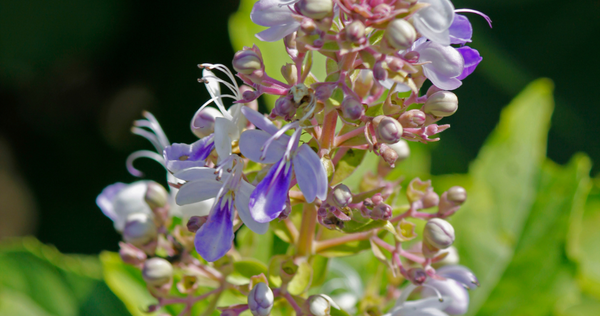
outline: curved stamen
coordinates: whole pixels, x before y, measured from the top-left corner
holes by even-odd
[[[133,162],[137,159],[142,157],[149,158],[158,162],[166,169],[163,157],[160,155],[154,152],[146,150],[141,150],[133,153],[129,155],[126,161],[127,171],[128,169],[129,173],[137,177],[143,177],[143,172],[137,169],[133,166]]]
[[[261,149],[262,153],[260,157],[261,161],[265,159],[268,148],[271,144],[274,141],[278,140],[286,131],[290,129],[299,127],[300,125],[298,121],[291,123],[284,126],[266,141],[263,145]]]
[[[235,77],[233,74],[229,69],[229,68],[224,65],[220,64],[210,64],[206,63],[204,64],[200,64],[199,67],[202,68],[206,68],[210,70],[215,69],[216,69],[222,72],[229,77],[229,78],[233,83],[238,91],[239,87],[236,80],[235,81]]]
[[[303,121],[311,117],[313,113],[316,108],[316,98],[313,96],[311,96],[311,100],[309,104],[307,105],[308,111],[299,121]]]
[[[240,93],[239,90],[240,89],[236,90],[236,87],[230,83],[218,77],[208,75],[210,76],[205,76],[201,78],[207,81],[209,80],[213,80],[224,85],[229,88],[229,90],[233,92],[233,93],[238,99],[239,100],[242,98]]]
[[[143,115],[147,120],[150,124],[150,125],[145,124],[143,120],[138,120],[133,123],[136,124],[140,124],[141,122],[141,125],[135,125],[138,126],[145,126],[149,128],[156,134],[158,139],[163,146],[164,147],[168,146],[171,144],[167,137],[158,121],[150,112],[145,111],[144,110]]]
[[[159,153],[163,151],[165,149],[162,145],[158,140],[156,135],[142,128],[138,127],[132,127],[131,130],[132,133],[141,136],[145,138],[152,143],[152,144]]]
[[[479,11],[471,9],[459,9],[454,11],[456,12],[454,13],[473,13],[482,16],[488,23],[491,29],[492,27],[492,21],[490,17],[483,13]]]
[[[220,95],[212,98],[207,101],[198,109],[196,113],[197,113],[202,110],[207,106],[209,105],[218,99],[222,99],[224,97],[230,98],[236,100],[235,96],[229,95]],[[224,116],[226,118],[230,120],[232,119],[231,115],[230,115],[221,103],[219,103],[215,102],[215,103],[221,112]]]
[[[427,284],[423,284],[420,286],[429,288],[435,291],[437,297],[440,302],[443,302],[443,297],[439,291],[438,289],[433,286]]]

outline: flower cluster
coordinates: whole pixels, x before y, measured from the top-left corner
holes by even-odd
[[[253,22],[269,28],[255,35],[261,41],[282,41],[291,62],[280,67],[285,83],[267,74],[261,51],[256,46],[236,52],[232,63],[235,74],[222,64],[200,64],[202,79],[211,97],[191,118],[190,129],[199,139],[192,144],[170,143],[157,120],[148,112],[145,120],[136,121],[131,131],[148,139],[158,152],[136,151],[126,162],[132,175],[142,176],[132,163],[141,156],[159,161],[167,171],[168,191],[153,180],[109,185],[97,198],[98,205],[123,236],[120,253],[124,262],[139,268],[158,304],[148,307],[153,311],[171,304],[184,304],[187,312],[198,302],[219,297],[223,291],[235,291],[247,297],[247,301],[219,308],[223,315],[238,315],[247,309],[254,315],[268,316],[275,304],[288,306],[298,315],[329,315],[333,310],[362,308],[390,315],[455,315],[467,313],[469,298],[467,291],[479,283],[468,268],[460,266],[453,246],[455,231],[447,219],[466,201],[466,190],[456,186],[438,195],[428,180],[412,179],[406,189],[406,208],[397,204],[401,197],[399,183],[384,180],[388,172],[411,154],[409,142],[433,143],[448,126],[436,124],[456,112],[459,100],[453,92],[483,59],[471,46],[472,27],[465,13],[475,13],[492,22],[482,13],[468,9],[456,10],[450,0],[259,0],[250,15]],[[310,285],[298,292],[297,284],[315,254],[331,256],[328,251],[355,241],[369,241],[370,249],[395,277],[407,280],[401,292],[392,288],[379,305],[357,304],[362,299],[355,296],[353,305],[324,294],[304,296]],[[256,234],[264,234],[274,225],[285,232],[289,245],[287,254],[272,259],[267,270],[240,283],[229,278],[241,257],[234,242],[237,231],[243,226]],[[373,154],[381,158],[377,174],[365,174],[358,184],[346,182],[352,171],[340,166],[350,157]],[[257,99],[264,94],[279,96],[269,114],[258,113]],[[414,221],[425,220],[421,241],[417,241]],[[326,67],[327,78],[316,78],[310,70],[314,67]],[[313,65],[313,53],[326,56],[326,65]],[[214,284],[211,291],[205,291],[206,284]],[[348,290],[362,294],[361,288]]]

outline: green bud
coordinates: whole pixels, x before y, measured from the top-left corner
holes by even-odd
[[[389,23],[385,33],[385,37],[390,45],[391,46],[399,50],[404,50],[410,48],[412,44],[416,38],[416,32],[414,28],[410,23],[403,19],[397,19]]]
[[[333,10],[333,0],[300,0],[297,5],[301,14],[309,18],[317,20],[322,19],[332,14]]]
[[[297,69],[295,65],[290,63],[286,63],[281,69],[281,72],[286,81],[291,85],[296,85],[298,77],[297,76]]]
[[[245,75],[251,75],[254,71],[261,70],[263,66],[263,63],[261,58],[257,53],[250,49],[246,49],[237,52],[234,56],[233,62],[233,68],[238,72]]]
[[[149,206],[152,209],[165,207],[168,202],[169,195],[163,186],[155,182],[149,182],[147,186],[147,190],[144,197],[146,202]]]
[[[155,286],[160,286],[170,282],[173,274],[173,268],[170,262],[162,258],[156,257],[145,261],[142,271],[142,275],[147,284]]]
[[[455,234],[454,229],[450,223],[442,219],[438,218],[434,218],[429,220],[425,226],[423,234],[423,242],[438,249],[445,249],[451,246],[455,239]]]
[[[448,91],[439,91],[434,93],[428,98],[423,107],[423,111],[436,117],[446,117],[450,116],[456,112],[458,108],[458,100],[457,96],[453,93]]]

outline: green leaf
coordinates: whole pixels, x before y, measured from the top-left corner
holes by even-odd
[[[335,170],[335,173],[331,181],[331,185],[335,185],[341,182],[352,174],[361,163],[362,162],[366,152],[365,150],[361,150],[349,149],[347,152],[339,162]]]
[[[242,257],[249,257],[254,258],[261,262],[268,262],[270,258],[273,242],[273,231],[269,230],[264,234],[257,234],[251,231],[247,226],[241,227],[236,235],[236,242],[239,250]]]
[[[553,109],[552,84],[548,79],[541,79],[532,83],[521,93],[502,111],[500,122],[486,142],[470,168],[472,186],[469,191],[469,198],[461,210],[451,219],[457,233],[457,245],[461,258],[461,263],[471,268],[480,279],[481,288],[471,293],[470,316],[478,311],[500,279],[512,259],[514,252],[535,199],[536,189],[542,162],[544,161],[550,118]]]
[[[249,283],[251,277],[257,275],[263,274],[267,275],[267,266],[263,263],[255,259],[247,259],[234,262],[234,272],[228,276],[227,280],[231,283],[238,285]]]
[[[114,315],[128,315],[127,311],[122,304],[108,289],[101,279],[102,274],[100,264],[96,258],[89,256],[67,255],[61,254],[54,248],[42,244],[34,238],[24,238],[2,243],[0,247],[0,315],[33,315],[37,316],[48,315],[64,316],[75,315],[100,315],[104,313]]]
[[[325,281],[327,276],[327,272],[329,259],[325,257],[319,255],[315,255],[311,257],[311,264],[313,272],[313,279],[311,285],[313,287],[322,285]]]
[[[311,285],[313,273],[311,266],[308,262],[304,261],[299,263],[297,272],[289,283],[287,289],[290,294],[295,295],[299,295],[305,292],[309,287]]]
[[[368,231],[377,228],[382,228],[390,223],[386,220],[371,220],[373,219],[363,217],[359,210],[354,209],[352,213],[352,220],[345,222],[342,231],[346,233],[356,233]]]
[[[569,268],[564,256],[566,240],[571,218],[574,214],[581,213],[576,208],[582,208],[590,188],[589,172],[591,167],[590,161],[586,156],[580,155],[573,158],[567,167],[562,167],[548,161],[543,165],[537,197],[518,243],[513,257],[502,278],[479,311],[479,315],[547,315],[551,313],[555,303],[563,294],[555,289],[553,285],[558,281],[562,271],[568,272]]]
[[[342,181],[342,183],[348,186],[354,194],[357,194],[358,192],[361,181],[366,173],[370,172],[374,174],[377,170],[377,166],[379,161],[379,157],[372,152],[367,152],[359,166],[355,170],[352,174]]]
[[[380,115],[384,115],[383,108],[383,103],[380,103],[378,104],[367,108],[365,114],[367,116],[375,117]]]

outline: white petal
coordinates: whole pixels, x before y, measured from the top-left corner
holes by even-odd
[[[176,199],[176,203],[179,205],[184,205],[198,202],[213,198],[217,195],[223,184],[215,180],[206,179],[202,179],[197,181],[189,182],[182,186],[177,194]]]
[[[272,42],[278,41],[297,30],[300,25],[298,22],[293,22],[293,23],[281,25],[273,26],[263,31],[256,34],[257,38],[263,41]]]
[[[415,28],[424,36],[430,40],[445,46],[450,45],[450,39],[448,30],[452,23],[454,18],[454,5],[448,0],[420,0],[419,3],[427,3],[431,5],[420,10],[415,13],[413,21]]]
[[[239,139],[239,132],[236,125],[229,120],[225,118],[216,118],[215,123],[215,129],[214,138],[215,148],[219,157],[219,160],[223,159],[227,157],[231,154],[231,147],[232,139]]]
[[[215,173],[215,169],[211,168],[203,167],[192,167],[178,172],[173,175],[178,179],[189,181],[193,181],[203,179],[216,179],[217,177]]]
[[[246,157],[253,161],[268,164],[277,162],[284,155],[289,137],[286,135],[282,135],[279,140],[274,141],[268,146],[264,161],[259,159],[263,153],[261,149],[265,143],[273,135],[261,130],[246,130],[241,134],[239,145],[241,153]]]
[[[254,125],[258,128],[272,135],[276,133],[279,129],[268,119],[260,113],[248,107],[244,107],[240,110],[248,120]]]
[[[411,91],[411,88],[407,85],[401,83],[397,83],[396,87],[394,92],[404,92]],[[395,81],[391,79],[387,79],[385,80],[379,81],[380,84],[387,89],[391,89],[391,88],[395,82]]]
[[[327,175],[319,157],[308,145],[304,144],[298,148],[298,150],[292,161],[294,166],[294,170],[298,184],[305,197],[307,202],[311,203],[316,197],[324,201],[327,197],[328,183]]]
[[[235,204],[238,214],[246,226],[255,233],[262,234],[266,233],[269,227],[269,223],[260,223],[254,220],[250,213],[249,206],[249,198],[255,187],[243,180],[242,180],[240,185],[240,189],[236,192],[235,199]]]
[[[293,21],[292,12],[288,6],[278,6],[282,2],[279,0],[261,0],[256,2],[251,12],[250,17],[253,22],[259,25],[266,26],[272,26],[276,25],[287,24]]]
[[[214,98],[221,95],[220,85],[218,81],[213,78],[217,77],[213,72],[207,69],[203,69],[203,76],[206,80],[205,84],[206,88],[211,96],[211,98]],[[224,106],[221,99],[220,98],[216,98],[214,102],[218,105],[220,109],[224,109]]]
[[[238,140],[241,132],[245,128],[247,124],[247,120],[241,112],[242,104],[236,103],[237,104],[233,104],[228,110],[228,113],[232,116],[233,120],[232,120],[236,126],[238,131],[237,133],[238,137],[232,140],[234,141]]]
[[[137,181],[127,186],[116,194],[112,201],[114,213],[117,217],[114,223],[115,228],[119,231],[123,230],[128,215],[135,213],[143,213],[149,215],[153,214],[150,208],[146,203],[144,198],[147,190],[147,183],[150,181]]]
[[[171,188],[171,192],[172,198],[170,202],[170,214],[177,216],[182,217],[184,225],[188,221],[191,216],[204,216],[208,215],[211,209],[215,199],[209,199],[199,202],[185,205],[181,206],[175,203],[175,197],[179,190],[177,189]]]

